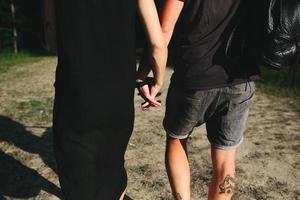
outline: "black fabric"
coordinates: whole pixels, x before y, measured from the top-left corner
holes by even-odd
[[[177,60],[175,66],[175,73],[173,74],[172,81],[179,85],[189,89],[208,89],[227,86],[258,78],[259,71],[256,63],[245,62],[236,64],[231,62],[226,55],[226,49],[230,36],[237,24],[242,23],[243,10],[242,1],[238,0],[230,0],[226,1],[220,0],[185,0],[183,11],[178,24],[179,37],[179,41]],[[233,50],[237,52],[241,50],[237,48]]]
[[[294,64],[297,60],[297,51],[299,51],[297,46],[300,40],[300,0],[269,0],[267,4],[268,18],[268,23],[266,27],[266,37],[264,42],[263,55],[263,60],[267,65],[273,69],[280,69],[288,66]]]
[[[135,70],[134,28],[135,22],[135,0],[56,0],[58,46],[58,62],[55,85],[56,89],[53,121],[54,137],[54,148],[57,161],[60,183],[66,200],[111,200],[118,199],[127,185],[127,176],[124,167],[124,153],[133,129],[134,113],[133,99]]]

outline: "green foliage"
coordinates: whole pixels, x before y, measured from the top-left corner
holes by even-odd
[[[7,51],[12,51],[11,49],[11,45],[13,41],[13,35],[11,30],[6,28],[0,28],[0,36],[1,40],[0,45],[0,51],[4,49]]]
[[[8,0],[0,0],[0,51],[3,49],[7,49],[11,44],[13,40],[12,31],[10,25],[11,27],[11,23],[12,19],[11,17],[10,6],[9,8],[10,1]]]
[[[271,94],[279,96],[283,96],[300,97],[300,65],[296,65],[279,71],[269,70],[271,69],[262,68],[262,79],[263,80],[258,83],[258,87],[263,91],[268,93]]]
[[[21,52],[17,54],[15,54],[8,52],[3,52],[5,53],[0,53],[0,74],[3,73],[7,72],[11,67],[21,64],[31,63],[39,61],[46,57],[46,55],[39,55],[26,52]]]

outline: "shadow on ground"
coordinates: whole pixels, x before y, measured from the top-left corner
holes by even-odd
[[[63,199],[60,189],[55,185],[40,175],[35,170],[28,167],[4,152],[0,150],[0,200],[5,200],[5,196],[22,199],[36,197],[42,190],[48,193],[56,196],[61,199]],[[5,116],[0,116],[0,142],[4,141],[21,149],[29,153],[38,154],[45,164],[57,173],[55,160],[52,145],[52,128],[47,128],[40,138],[31,132],[26,130],[25,126]],[[128,196],[127,196],[123,200],[134,200]],[[15,155],[19,157],[23,155]]]
[[[0,161],[1,165],[0,170],[0,200],[4,199],[4,196],[7,196],[17,198],[28,198],[37,196],[42,190],[61,198],[61,194],[60,189],[55,185],[44,178],[34,170],[22,164],[22,163],[0,150]],[[47,165],[56,172],[55,160],[53,155],[52,144],[52,131],[48,127],[41,137],[36,136],[32,133],[26,130],[25,126],[5,116],[0,116],[0,141],[4,141],[30,153],[38,154],[44,162]]]

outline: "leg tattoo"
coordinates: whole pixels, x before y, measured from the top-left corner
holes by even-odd
[[[180,194],[181,193],[175,193],[174,196],[175,196],[175,200],[183,200]]]
[[[219,193],[219,194],[232,195],[235,187],[235,180],[232,176],[231,178],[230,175],[227,175],[224,180],[222,184],[219,185],[220,192]]]

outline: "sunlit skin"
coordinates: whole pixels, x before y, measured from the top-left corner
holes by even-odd
[[[139,89],[147,103],[146,106],[150,105],[156,107],[161,106],[161,102],[156,99],[156,97],[164,83],[165,70],[166,66],[168,52],[167,50],[167,46],[161,27],[158,14],[154,0],[138,0],[137,3],[140,16],[141,20],[143,23],[146,34],[147,33],[149,45],[149,51],[144,55],[147,55],[141,63],[137,74],[136,81],[139,82],[143,82],[149,74],[151,70],[154,75],[154,79],[153,84],[144,86]],[[126,189],[121,196],[120,200],[124,199],[126,193]]]
[[[173,34],[174,28],[181,12],[183,8],[184,4],[184,2],[179,0],[165,0],[163,7],[163,9],[160,15],[160,17],[162,29],[166,43],[169,44]]]
[[[122,194],[120,198],[118,199],[120,200],[124,200],[126,192],[126,189]]]
[[[167,44],[166,44],[160,23],[158,14],[154,0],[138,0],[138,7],[142,22],[143,22],[146,33],[147,33],[149,46],[148,52],[144,52],[144,55],[141,62],[138,70],[138,74],[136,80],[138,82],[143,82],[149,74],[152,69],[154,76],[154,83],[150,85],[145,85],[139,89],[147,103],[143,106],[147,107],[148,105],[158,107],[162,104],[155,98],[159,92],[163,85],[168,52],[167,49]]]
[[[163,40],[165,41],[165,45],[168,45],[171,39],[175,25],[182,9],[183,7],[183,2],[182,2],[178,0],[166,0],[164,3],[164,12],[161,13],[160,18],[161,25],[161,29],[163,33]],[[155,107],[159,107],[161,105],[160,102],[153,100],[158,89],[162,88],[160,87],[162,86],[154,88],[156,87],[149,88],[148,85],[143,86],[145,87],[140,88],[140,92],[149,97],[150,92],[151,93],[151,89],[155,91],[153,93],[152,91],[153,96],[141,106],[145,110],[151,106]],[[151,67],[146,64],[149,64],[149,59],[147,59],[144,55],[141,61],[142,66],[144,63],[144,66],[140,67],[139,72],[139,73],[142,78],[140,79],[142,79],[149,74],[150,68]],[[160,77],[163,79],[163,76]]]

